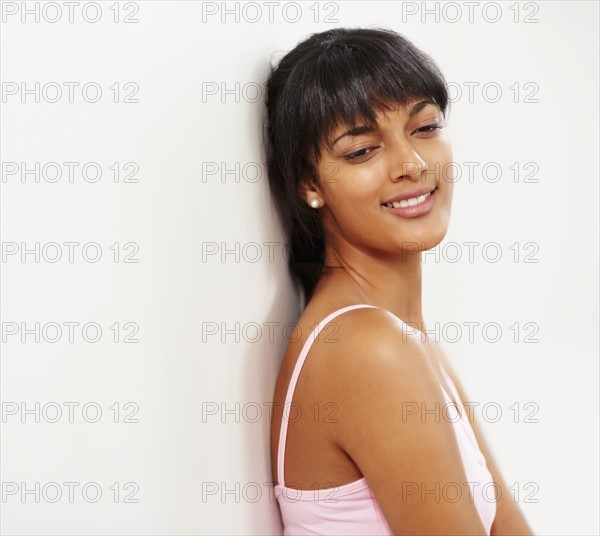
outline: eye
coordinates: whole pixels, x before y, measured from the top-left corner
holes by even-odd
[[[416,130],[416,132],[420,132],[422,133],[429,134],[434,132],[438,129],[441,129],[445,126],[437,123],[433,124],[422,127]]]
[[[364,148],[344,156],[344,159],[348,161],[353,161],[362,159],[375,149],[375,147],[367,147],[365,148]]]

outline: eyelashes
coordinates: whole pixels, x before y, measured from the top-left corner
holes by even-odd
[[[359,159],[365,156],[370,152],[375,149],[377,148],[375,147],[367,147],[355,152],[349,154],[344,156],[344,160],[351,161]]]
[[[434,131],[437,129],[442,129],[444,125],[438,124],[431,124],[433,125],[428,125],[420,128],[415,131],[420,132],[429,133]]]
[[[374,150],[379,148],[379,146],[369,146],[359,150],[343,156],[344,160],[349,162],[356,161],[360,161],[364,159],[369,154]],[[426,134],[431,134],[436,132],[434,131],[444,128],[444,125],[437,123],[435,123],[416,129],[415,132]]]

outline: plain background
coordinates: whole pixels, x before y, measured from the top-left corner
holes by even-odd
[[[21,19],[21,2],[2,2],[1,72],[3,88],[1,133],[2,185],[2,319],[5,338],[2,347],[2,534],[281,534],[279,514],[269,487],[268,407],[286,340],[284,325],[297,319],[302,306],[287,274],[281,229],[270,200],[261,149],[262,88],[272,62],[310,33],[339,26],[386,27],[400,32],[433,57],[456,92],[447,128],[464,175],[456,182],[451,226],[437,256],[425,256],[423,308],[427,322],[439,327],[444,346],[471,400],[490,410],[474,412],[505,476],[536,534],[598,534],[598,2],[479,2],[470,21],[467,5],[459,2],[279,2],[270,15],[266,4],[141,1],[132,3],[101,2],[98,23],[95,8],[82,1],[69,23],[66,5],[59,21],[57,7],[28,1],[25,7],[41,12]],[[74,178],[51,182],[54,167],[22,177],[14,168],[36,164],[78,162]],[[97,263],[84,259],[80,245],[69,263],[66,242],[99,243],[103,255]],[[97,343],[85,341],[81,325],[96,322],[103,331]],[[90,82],[104,90],[97,103],[86,102],[80,89]],[[84,181],[81,168],[94,161],[103,173],[96,183]],[[40,103],[34,95],[11,94],[23,81],[29,89],[40,83]],[[123,183],[126,162],[137,164],[136,183]],[[40,342],[20,333],[39,322]],[[43,253],[21,257],[22,243]],[[65,89],[62,97],[52,104],[54,83]],[[49,243],[61,244],[62,259],[50,263],[56,252]],[[65,322],[78,322],[70,343]],[[136,343],[121,342],[137,325]],[[71,103],[65,82],[77,83]],[[63,327],[62,338],[52,343],[57,324]],[[479,323],[469,340],[467,322]],[[65,482],[75,482],[72,503]],[[54,424],[57,405],[65,411]],[[34,413],[21,415],[21,402]],[[70,420],[65,402],[76,408]],[[110,166],[121,169],[118,183]]]

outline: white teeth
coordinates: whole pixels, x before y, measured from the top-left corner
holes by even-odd
[[[422,203],[426,198],[430,196],[430,193],[427,193],[418,197],[405,200],[401,200],[400,202],[386,203],[385,202],[385,206],[392,208],[403,208],[416,205]]]

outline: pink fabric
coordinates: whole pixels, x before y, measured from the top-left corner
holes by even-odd
[[[278,482],[273,489],[278,502],[284,526],[284,536],[313,535],[394,535],[379,506],[365,477],[350,483],[330,489],[300,490],[286,487],[284,477],[284,458],[287,435],[287,415],[284,411],[279,439],[278,458]],[[468,493],[470,488],[477,509],[488,535],[496,512],[495,492],[492,477],[487,468],[485,459],[478,446],[475,436],[468,420],[468,414],[463,410],[459,419],[459,413],[441,384],[447,404],[442,416],[453,424],[469,485],[460,485],[460,492]],[[284,408],[290,408],[295,387],[302,367],[312,344],[325,325],[338,315],[356,308],[376,308],[365,303],[342,308],[332,313],[322,320],[309,336],[296,363],[287,392]],[[443,372],[457,402],[463,405],[454,384],[442,366]],[[452,501],[458,490],[449,488],[443,496]]]

